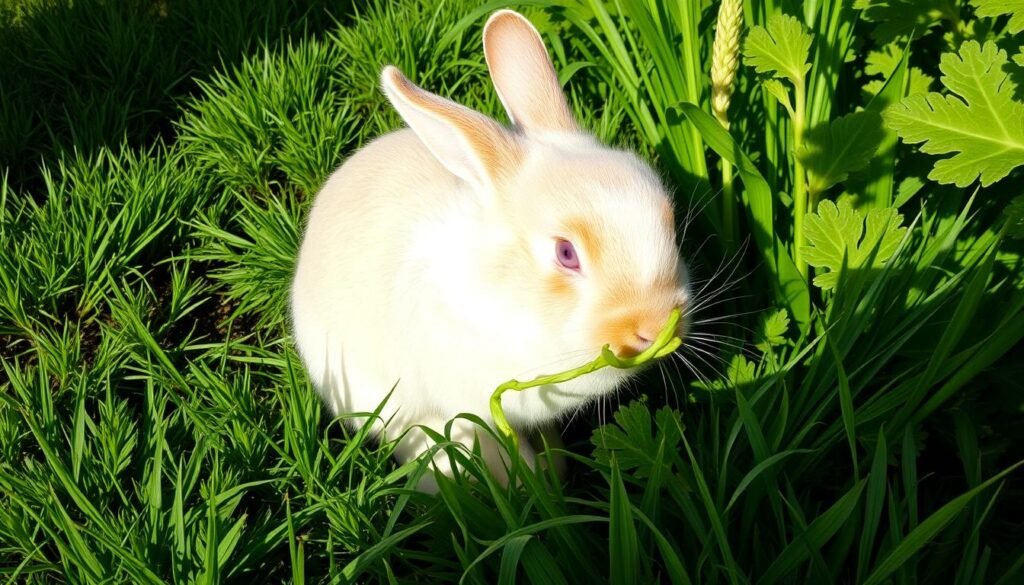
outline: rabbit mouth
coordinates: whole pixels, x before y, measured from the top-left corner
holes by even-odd
[[[597,333],[617,356],[625,358],[634,357],[649,348],[667,323],[669,315],[675,307],[663,308],[651,308],[647,307],[619,312],[599,325]],[[676,327],[675,335],[682,338],[687,328],[686,323],[682,319]],[[683,307],[679,307],[682,311],[686,312]]]

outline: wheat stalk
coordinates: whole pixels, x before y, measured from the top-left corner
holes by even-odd
[[[725,128],[729,127],[727,111],[730,103],[735,78],[739,63],[740,41],[743,20],[742,7],[742,0],[722,0],[718,12],[711,70],[712,92],[711,102],[713,114]]]

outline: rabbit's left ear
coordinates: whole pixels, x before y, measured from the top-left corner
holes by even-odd
[[[526,18],[512,10],[499,10],[491,16],[484,27],[483,40],[485,56],[497,93],[514,125],[526,131],[551,131],[574,132],[580,130],[570,110],[545,46],[538,32]]]
[[[491,188],[518,168],[522,155],[513,134],[492,119],[452,101],[426,91],[412,83],[395,66],[386,66],[382,73],[382,87],[393,106],[437,160],[455,175],[479,188]]]

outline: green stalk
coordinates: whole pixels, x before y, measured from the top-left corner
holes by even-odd
[[[646,363],[669,355],[681,345],[682,341],[676,334],[676,328],[681,316],[680,310],[676,308],[672,312],[667,322],[650,347],[635,356],[623,358],[615,355],[607,344],[603,347],[599,356],[590,362],[574,369],[556,374],[540,376],[529,382],[521,382],[513,379],[500,385],[493,393],[490,402],[491,413],[496,429],[510,439],[518,450],[518,436],[507,421],[501,403],[501,395],[508,390],[521,391],[534,387],[565,382],[608,366],[623,369],[635,368]]]
[[[741,34],[743,23],[743,4],[741,0],[725,0],[720,4],[717,16],[715,34],[712,50],[712,61],[710,70],[711,86],[711,109],[713,114],[727,133],[729,129],[728,109],[734,89],[736,76],[739,65]],[[738,228],[736,224],[736,208],[739,204],[735,199],[733,185],[733,168],[731,162],[722,158],[722,231],[728,249],[734,249]]]
[[[807,265],[802,257],[801,250],[804,244],[803,219],[807,212],[808,197],[805,168],[796,153],[800,152],[802,146],[805,120],[806,100],[806,86],[805,81],[802,77],[795,85],[796,103],[793,115],[793,142],[794,176],[793,180],[794,192],[794,209],[795,213],[794,224],[795,231],[794,238],[794,260],[800,274],[806,279],[809,274]],[[816,202],[812,202],[811,211],[813,211]]]
[[[721,159],[722,169],[722,187],[723,193],[722,202],[724,234],[726,242],[731,246],[735,243],[737,227],[736,228],[735,209],[738,203],[735,199],[733,184],[733,164],[724,158]]]

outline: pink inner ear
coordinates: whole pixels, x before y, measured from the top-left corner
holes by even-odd
[[[545,46],[537,31],[524,17],[510,11],[503,11],[494,15],[485,30],[484,42],[485,55],[495,87],[514,124],[528,130],[577,131],[578,127],[569,109]]]

